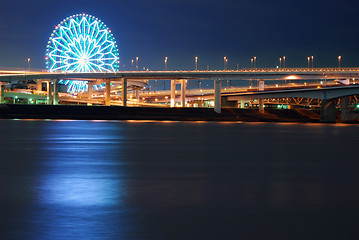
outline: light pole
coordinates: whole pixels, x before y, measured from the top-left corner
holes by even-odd
[[[340,69],[341,58],[343,57],[339,56],[338,57],[338,66]]]
[[[253,68],[253,58],[251,58],[251,68]]]
[[[167,65],[168,57],[165,57],[165,71],[167,71]]]
[[[133,70],[133,66],[134,60],[132,58],[131,62],[132,66],[132,72]]]
[[[307,57],[308,65],[308,70],[309,68],[310,57]]]
[[[285,68],[285,61],[286,57],[284,55],[283,57],[283,68]]]
[[[224,56],[224,70],[226,70],[227,61],[228,61],[226,56]]]
[[[281,68],[281,64],[282,58],[279,58],[279,62],[280,62],[279,68]]]
[[[138,57],[136,57],[136,71],[138,71]]]
[[[195,60],[195,71],[197,71],[197,67],[198,57],[196,55]]]
[[[30,71],[30,60],[32,59],[28,58],[27,60],[28,64],[28,71]]]
[[[253,60],[254,58],[254,69],[256,69],[256,56],[254,56]]]
[[[314,56],[311,56],[312,64],[312,70],[313,68]]]

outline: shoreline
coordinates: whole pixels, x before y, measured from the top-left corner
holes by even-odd
[[[217,113],[211,108],[167,108],[145,107],[102,106],[68,105],[32,105],[10,104],[0,104],[0,119],[62,119],[85,120],[138,120],[181,121],[232,121],[255,122],[297,122],[320,123],[320,110],[286,109],[266,109],[264,113],[261,113],[256,109],[222,108],[221,113]]]

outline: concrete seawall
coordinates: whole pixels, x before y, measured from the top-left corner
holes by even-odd
[[[223,108],[221,113],[216,113],[210,108],[153,108],[110,106],[94,106],[72,105],[26,105],[0,104],[0,119],[67,119],[90,120],[162,120],[185,121],[236,121],[259,122],[319,122],[320,117],[318,112],[311,110],[289,110],[269,109],[262,113],[255,109]]]

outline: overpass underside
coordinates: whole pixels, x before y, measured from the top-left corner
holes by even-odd
[[[289,89],[277,91],[262,91],[239,94],[226,97],[225,101],[230,102],[239,102],[242,108],[245,101],[249,102],[249,107],[258,107],[260,112],[264,112],[264,107],[276,106],[280,107],[284,105],[289,107],[313,108],[320,108],[321,114],[321,122],[336,122],[338,109],[341,116],[341,121],[351,121],[358,120],[358,114],[355,110],[358,104],[359,86],[357,85],[352,85],[350,86],[341,86],[321,87],[309,89]]]

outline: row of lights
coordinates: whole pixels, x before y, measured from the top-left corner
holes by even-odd
[[[307,56],[308,68],[310,67],[310,60],[311,62],[311,66],[313,69],[314,56]],[[279,68],[281,68],[282,62],[283,59],[283,66],[285,69],[285,64],[286,56],[284,56],[279,58]],[[251,57],[251,68],[256,68],[256,61],[257,57],[255,55],[252,59]],[[227,67],[228,59],[225,55],[224,57],[224,70],[227,70]],[[338,66],[340,69],[341,65],[341,62],[342,56],[338,56]],[[195,60],[195,71],[197,71],[198,58],[196,55]],[[167,65],[168,57],[165,57],[165,71],[167,71]],[[139,57],[134,58],[136,59],[136,71],[138,71],[138,63]],[[30,58],[27,59],[28,65],[28,69],[30,72]],[[133,68],[134,62],[135,60],[133,58],[131,61],[132,67],[132,71],[134,70]],[[237,71],[238,69],[239,65],[237,63]]]
[[[283,68],[287,67],[286,66],[286,56],[284,56],[279,58],[279,68],[282,68],[282,60],[283,62]],[[251,63],[251,68],[256,68],[256,61],[257,57],[255,55],[254,57],[250,59]],[[309,57],[307,57],[308,65],[308,69],[310,66],[310,60],[312,64],[311,67],[313,68],[314,57],[313,55]],[[224,70],[227,70],[228,59],[225,55],[224,58]],[[197,67],[198,65],[198,58],[196,55],[195,60],[195,71],[199,70],[198,69]],[[338,56],[338,66],[340,69],[341,65],[341,62],[342,56]],[[165,71],[167,71],[167,65],[168,57],[166,56],[164,60],[165,64]],[[138,70],[138,57],[136,57],[136,70]],[[133,66],[134,60],[131,60],[132,65],[132,69],[133,71]],[[237,64],[237,71],[239,67],[239,64]]]

